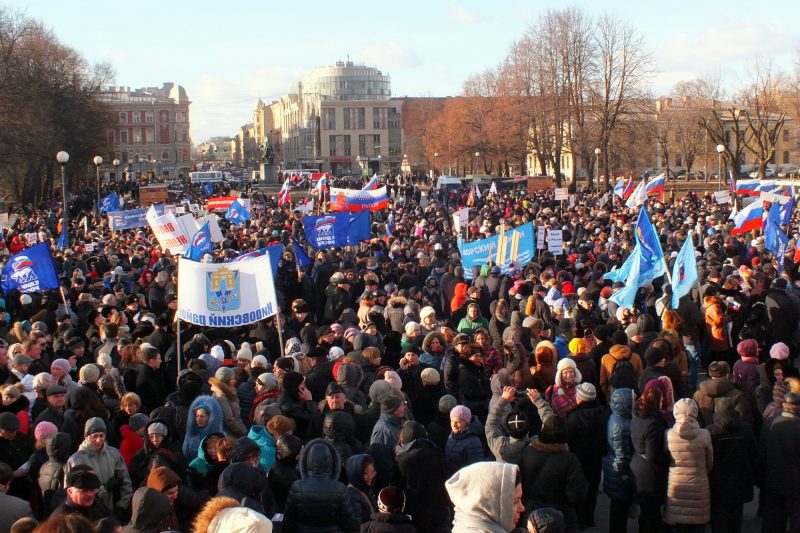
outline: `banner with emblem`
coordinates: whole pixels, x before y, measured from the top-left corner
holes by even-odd
[[[181,320],[205,327],[232,327],[250,324],[267,318],[277,313],[278,307],[269,254],[265,254],[254,258],[232,263],[213,264],[199,263],[180,257],[178,272],[178,316]]]
[[[1,282],[2,288],[5,293],[15,289],[22,293],[33,293],[58,288],[59,282],[53,263],[48,244],[42,243],[26,249],[12,256],[2,269]]]
[[[529,222],[525,224],[496,235],[483,239],[467,242],[460,238],[458,240],[458,247],[460,252],[465,273],[465,279],[473,279],[473,268],[482,266],[490,261],[494,262],[500,267],[503,274],[507,273],[512,266],[525,267],[535,256],[533,223]]]

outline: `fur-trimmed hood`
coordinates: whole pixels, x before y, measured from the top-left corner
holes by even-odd
[[[216,396],[225,396],[229,401],[234,402],[238,402],[238,396],[235,390],[231,387],[220,380],[214,377],[208,379],[208,381],[211,388],[212,393]]]

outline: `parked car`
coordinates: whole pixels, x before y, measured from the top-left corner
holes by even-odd
[[[768,178],[775,177],[775,171],[771,168],[766,166],[764,174],[764,177]],[[756,170],[749,174],[750,179],[751,178],[758,178],[758,171]]]

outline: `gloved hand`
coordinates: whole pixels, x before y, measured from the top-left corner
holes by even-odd
[[[113,476],[107,480],[104,486],[107,492],[112,492],[122,486],[124,478],[121,472],[116,472]]]

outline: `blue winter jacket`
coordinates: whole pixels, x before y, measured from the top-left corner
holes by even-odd
[[[607,424],[606,437],[609,451],[603,459],[603,490],[610,499],[632,502],[635,494],[634,478],[630,465],[634,452],[630,428],[635,393],[631,388],[621,388],[613,391],[610,401],[611,415]]]
[[[276,440],[263,426],[253,425],[250,430],[247,436],[259,445],[260,451],[260,464],[267,473],[271,466],[275,463],[276,457]]]
[[[450,433],[445,448],[445,461],[448,471],[452,473],[466,466],[485,459],[484,448],[481,440],[479,436],[479,425],[471,423],[465,430],[457,434]]]

